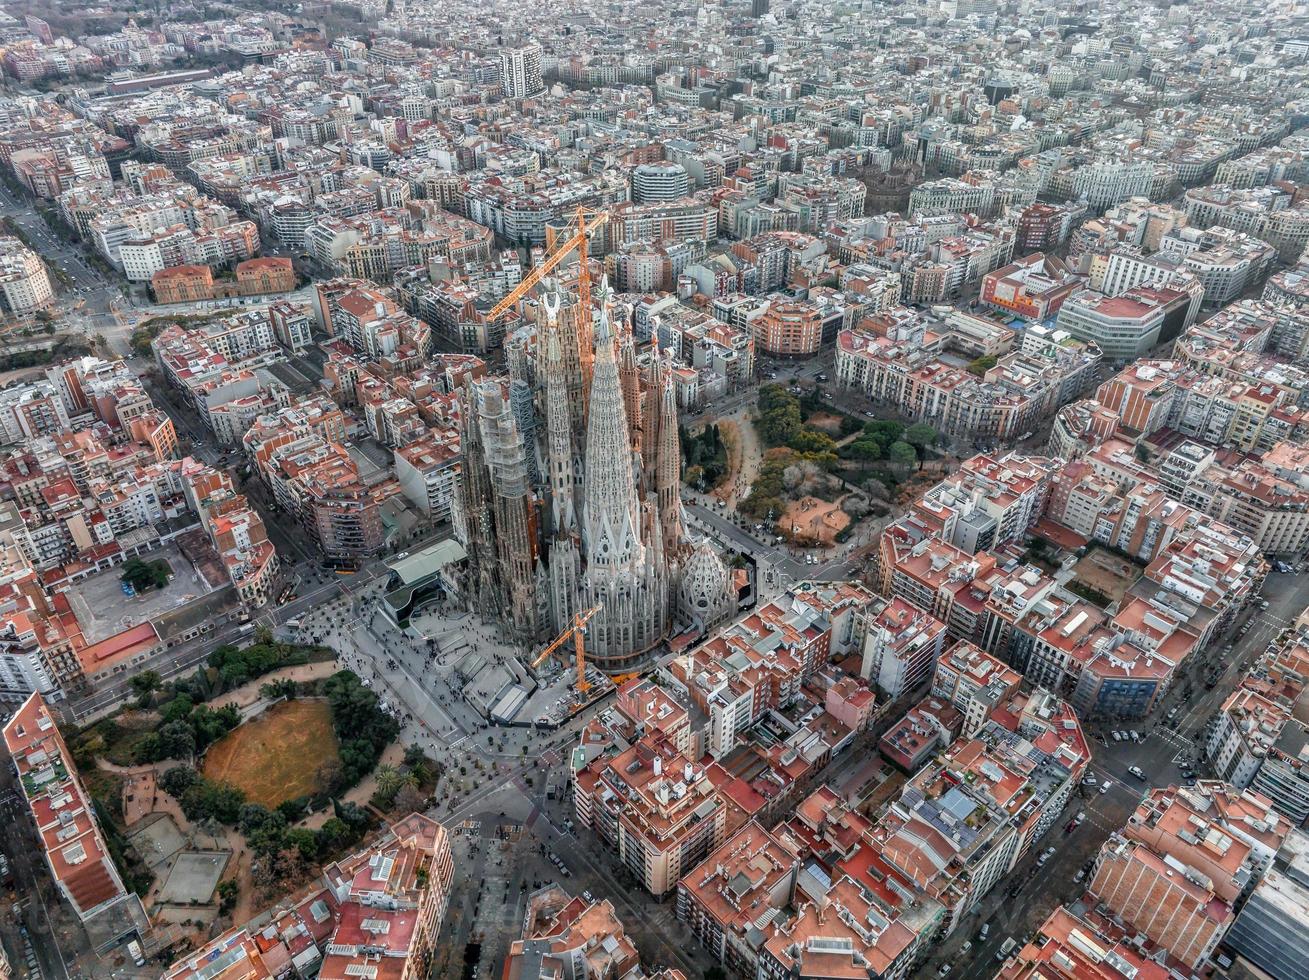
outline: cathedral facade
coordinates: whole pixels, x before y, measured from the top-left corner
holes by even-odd
[[[597,317],[549,280],[530,309],[532,320],[507,341],[508,376],[466,383],[462,413],[464,460],[461,509],[469,561],[465,582],[470,603],[524,645],[552,637],[572,624],[574,615],[595,609],[587,629],[587,660],[610,675],[642,669],[672,631],[685,627],[708,629],[736,609],[731,576],[714,550],[688,536],[680,496],[682,461],[676,396],[670,362],[657,348],[639,356],[625,316],[615,314],[602,287]]]

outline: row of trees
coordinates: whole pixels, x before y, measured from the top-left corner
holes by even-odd
[[[137,695],[137,707],[144,708],[157,704],[161,722],[156,729],[142,735],[131,747],[132,763],[150,763],[170,759],[191,760],[240,723],[240,713],[233,703],[212,709],[206,702],[212,695],[233,688],[278,669],[307,662],[305,651],[292,645],[274,643],[266,636],[266,642],[258,642],[244,649],[228,644],[216,648],[209,657],[209,670],[214,675],[212,680],[207,672],[199,671],[187,678],[165,684],[156,671],[145,671],[133,677],[131,683]],[[274,697],[295,692],[293,683],[290,693],[283,688],[269,694]]]
[[[386,746],[398,735],[400,726],[395,718],[381,710],[377,694],[363,685],[353,672],[346,670],[333,675],[324,682],[323,693],[328,699],[334,729],[340,744],[340,785],[334,791],[352,786],[373,770]]]
[[[800,432],[804,422],[799,399],[789,392],[780,384],[761,385],[757,401],[759,412],[755,425],[760,437],[766,445],[772,447],[786,445]]]
[[[167,703],[179,696],[186,696],[194,703],[200,703],[278,669],[308,663],[310,649],[292,644],[275,643],[266,627],[255,632],[256,642],[242,649],[228,643],[218,647],[209,655],[207,667],[179,679],[165,683],[156,671],[148,670],[135,675],[130,682],[137,696],[137,707],[144,710],[157,703]]]
[[[170,759],[190,760],[203,753],[205,749],[241,723],[240,713],[236,705],[230,703],[214,709],[203,703],[195,704],[189,695],[179,694],[162,707],[161,724],[156,730],[145,734],[135,743],[133,753],[139,763],[149,763]]]
[[[867,423],[857,438],[841,447],[840,456],[845,459],[865,463],[885,460],[895,468],[906,471],[922,459],[928,448],[936,444],[940,436],[933,427],[924,423],[915,423],[908,426],[895,421],[885,420],[875,420]]]
[[[220,679],[226,687],[235,687],[279,669],[306,663],[308,658],[304,650],[293,645],[273,642],[267,630],[261,630],[257,635],[257,642],[242,649],[227,643],[213,650],[208,659],[209,666],[217,671]]]
[[[728,475],[728,459],[726,446],[722,439],[718,425],[714,423],[705,427],[699,434],[692,436],[684,426],[678,428],[685,467],[683,476],[686,483],[704,492],[717,487]]]

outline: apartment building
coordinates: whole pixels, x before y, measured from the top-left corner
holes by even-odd
[[[932,676],[945,642],[945,625],[899,597],[879,602],[869,607],[864,632],[859,675],[876,686],[886,699],[894,701],[912,692]]]
[[[422,438],[399,447],[395,450],[394,465],[396,477],[406,498],[431,520],[435,522],[449,521],[458,485],[461,461],[458,430],[430,430]]]
[[[1190,305],[1187,294],[1165,287],[1137,286],[1116,295],[1101,293],[1085,289],[1070,296],[1061,306],[1057,320],[1058,326],[1080,339],[1095,343],[1107,358],[1118,361],[1127,361],[1142,357],[1166,337],[1165,322],[1174,310],[1182,310]]]
[[[939,927],[943,908],[914,887],[912,881],[880,857],[872,840],[870,824],[826,789],[820,789],[799,804],[793,817],[768,831],[752,820],[680,881],[677,913],[700,942],[724,967],[735,974],[769,978],[868,975],[898,979],[908,975]]]
[[[1207,818],[1207,807],[1192,806],[1188,793],[1172,789],[1151,789],[1123,830],[1112,835],[1099,851],[1087,890],[1125,923],[1192,970],[1209,959],[1234,919],[1234,906],[1254,885],[1260,870],[1252,856],[1252,847]]]
[[[963,715],[948,702],[929,696],[913,707],[878,739],[878,750],[881,755],[906,774],[914,774],[942,747],[949,746],[958,736],[963,724]]]
[[[551,884],[528,895],[523,919],[522,938],[511,942],[501,973],[502,980],[532,980],[551,973],[575,977],[579,980],[601,980],[608,977],[622,977],[634,980],[686,980],[686,976],[677,969],[643,970],[634,940],[628,936],[612,904],[607,900],[594,901],[568,895],[558,884]]]
[[[1254,889],[1224,939],[1224,948],[1243,965],[1248,964],[1267,975],[1296,980],[1309,976],[1305,961],[1309,953],[1309,859],[1309,838],[1297,831],[1287,839],[1273,866]]]
[[[962,716],[961,734],[970,739],[977,733],[998,705],[1007,700],[1017,691],[1023,676],[966,640],[960,640],[951,646],[937,662],[932,676],[931,695],[953,706]]]
[[[0,313],[12,316],[27,316],[49,307],[55,298],[46,266],[39,256],[15,237],[0,237]]]
[[[1303,757],[1305,745],[1309,744],[1309,728],[1298,716],[1305,694],[1304,673],[1309,667],[1309,643],[1299,629],[1289,639],[1260,658],[1225,701],[1216,716],[1203,750],[1218,776],[1239,789],[1249,788],[1268,798],[1274,807],[1300,825],[1309,819],[1309,769]]]
[[[59,895],[86,929],[98,949],[132,937],[145,935],[151,928],[139,898],[125,888],[99,826],[91,798],[86,791],[45,699],[38,693],[30,694],[3,726],[4,740],[16,771],[19,789],[36,827],[38,845]]]
[[[748,740],[748,732],[770,709],[787,707],[799,697],[804,684],[830,662],[857,654],[866,610],[876,600],[872,593],[854,582],[807,585],[780,596],[729,625],[702,644],[673,659],[659,674],[660,681],[682,702],[696,711],[695,729],[705,752],[719,760]]]
[[[661,898],[676,888],[678,880],[721,844],[728,830],[728,803],[715,779],[716,764],[707,765],[687,760],[669,739],[657,732],[645,735],[629,748],[612,756],[602,756],[573,773],[574,806],[578,823],[616,851],[621,862],[650,894]]]
[[[1043,414],[1054,412],[1064,400],[1072,400],[1090,383],[1101,350],[1090,346],[1080,350],[1064,348],[1010,353],[981,379],[964,370],[943,362],[925,341],[921,324],[891,336],[879,334],[864,324],[838,334],[835,361],[836,382],[842,388],[860,390],[875,402],[895,405],[908,416],[926,422],[957,437],[990,440],[1015,439],[1038,425]]]
[[[212,270],[207,265],[179,265],[157,271],[152,274],[150,281],[156,302],[160,304],[195,303],[212,299],[214,295],[214,282]]]
[[[1087,919],[1080,918],[1065,905],[1054,910],[1040,926],[1035,936],[1007,960],[996,975],[996,980],[1081,980],[1086,977],[1096,977],[1102,980],[1167,980],[1171,975],[1169,969],[1147,957],[1131,943],[1126,935],[1110,939]]]
[[[871,833],[882,857],[945,909],[941,927],[947,936],[1060,816],[1090,762],[1090,749],[1070,705],[1039,689],[1028,696],[1017,696],[971,738],[955,741],[941,756],[912,777]]]
[[[1029,320],[1043,321],[1057,314],[1065,301],[1079,288],[1080,280],[1070,274],[1062,260],[1037,251],[984,276],[981,283],[980,301],[993,307],[1017,314]]]

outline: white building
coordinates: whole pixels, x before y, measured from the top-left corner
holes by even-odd
[[[20,316],[36,312],[50,305],[53,299],[53,293],[47,269],[40,257],[15,237],[0,238],[0,312]]]
[[[682,165],[673,163],[660,163],[658,164],[644,164],[635,168],[632,173],[631,196],[634,202],[642,204],[675,200],[689,195],[691,187],[689,173]]]
[[[501,76],[503,92],[508,98],[523,98],[538,95],[544,90],[542,75],[542,49],[538,44],[533,43],[517,48],[506,48],[501,51]]]

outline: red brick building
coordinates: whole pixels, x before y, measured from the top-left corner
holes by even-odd
[[[294,290],[296,285],[296,276],[291,258],[267,257],[247,259],[235,266],[235,273],[239,294],[243,296],[263,295]]]
[[[214,284],[212,272],[208,266],[200,265],[181,265],[161,270],[152,276],[151,283],[157,303],[164,304],[195,302],[212,299],[214,295]]]

